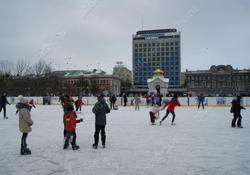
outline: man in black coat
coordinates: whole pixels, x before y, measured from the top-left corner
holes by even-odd
[[[93,148],[96,149],[97,149],[98,145],[99,137],[100,130],[101,131],[101,135],[102,145],[104,149],[105,147],[106,137],[105,132],[106,118],[106,114],[110,112],[110,109],[105,101],[104,97],[100,96],[98,97],[98,101],[94,106],[92,110],[92,111],[95,115],[95,126],[94,141]]]
[[[0,112],[1,112],[3,108],[4,114],[3,112],[4,116],[4,119],[8,119],[8,117],[6,115],[6,104],[10,104],[9,105],[11,104],[7,101],[6,94],[7,93],[3,93],[3,94],[0,98]]]

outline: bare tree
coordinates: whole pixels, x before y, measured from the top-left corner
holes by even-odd
[[[29,67],[29,63],[28,65],[27,61],[23,60],[18,60],[16,64],[16,71],[17,75],[21,76],[25,75],[26,72],[27,74],[27,70]]]
[[[11,74],[11,72],[13,65],[10,61],[6,60],[0,60],[0,73],[5,74]]]
[[[28,64],[26,71],[25,69],[24,75],[30,75],[35,74],[34,67],[29,65]]]
[[[36,63],[35,63],[33,67],[35,75],[37,75],[38,76],[43,74],[44,73],[45,65],[46,67],[46,62],[45,61],[41,59],[42,60],[40,60]]]
[[[53,69],[50,64],[46,64],[44,67],[43,73],[46,74],[50,74],[51,73]]]

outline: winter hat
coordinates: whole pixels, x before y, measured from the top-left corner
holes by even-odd
[[[29,100],[28,99],[23,97],[22,99],[21,97],[20,103],[28,104],[29,102]]]
[[[18,95],[17,99],[18,99],[20,103],[23,98],[24,98],[23,95]]]

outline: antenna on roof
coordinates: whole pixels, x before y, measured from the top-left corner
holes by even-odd
[[[143,29],[144,25],[143,27],[144,23],[144,20],[142,16],[141,19],[141,25],[142,29],[140,30],[144,30]]]

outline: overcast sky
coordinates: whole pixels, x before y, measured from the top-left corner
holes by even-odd
[[[24,59],[32,63],[37,59],[43,59],[51,63],[55,69],[85,69],[98,67],[110,73],[116,61],[123,61],[128,68],[132,70],[132,34],[134,34],[139,30],[174,28],[181,32],[181,61],[182,72],[186,69],[192,70],[203,69],[209,69],[210,65],[230,64],[235,68],[250,68],[250,0],[244,0],[138,0],[41,0],[0,0],[0,60],[8,60],[14,63],[18,60]]]

